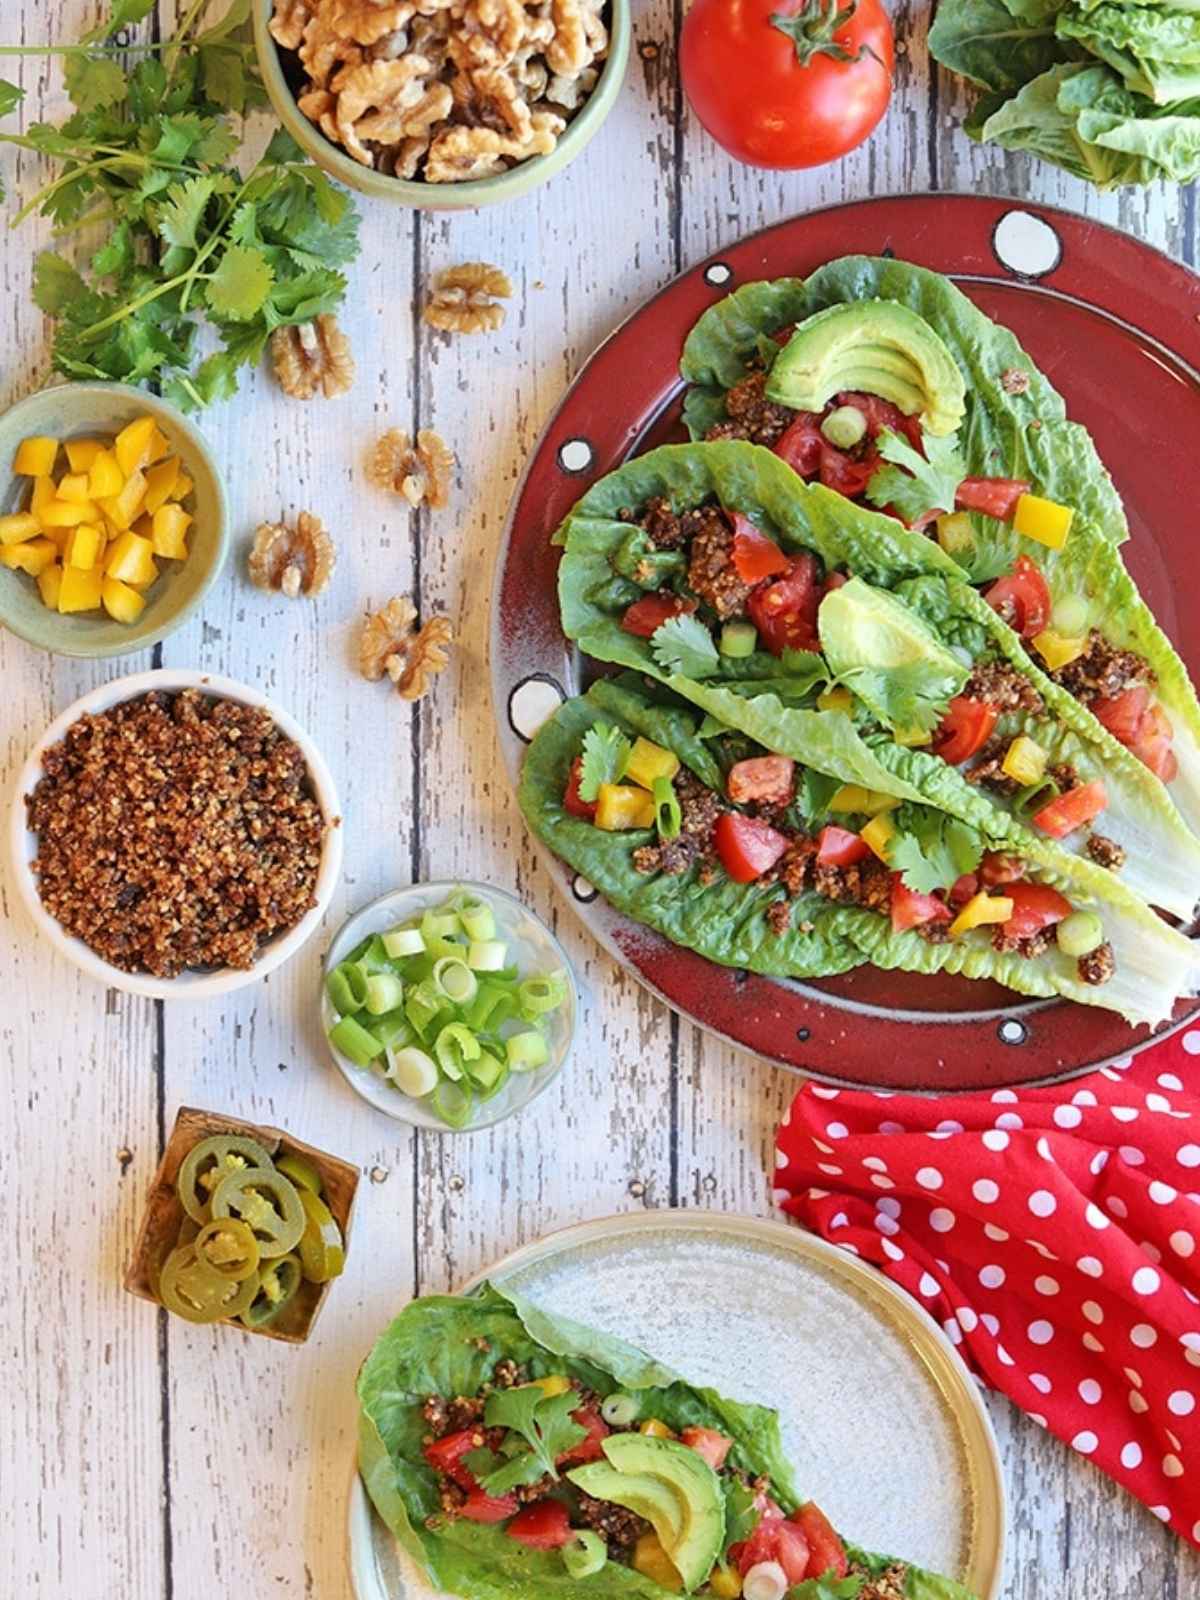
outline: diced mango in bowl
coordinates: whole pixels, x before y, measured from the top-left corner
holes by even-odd
[[[13,473],[32,479],[26,510],[0,516],[0,565],[35,579],[43,604],[64,614],[104,609],[115,621],[134,623],[146,604],[145,590],[159,577],[158,559],[181,561],[188,559],[187,534],[193,518],[183,505],[194,485],[151,415],[136,417],[110,439],[87,437],[63,441],[43,435],[22,440],[14,456]],[[66,466],[58,471],[60,451],[66,455]]]

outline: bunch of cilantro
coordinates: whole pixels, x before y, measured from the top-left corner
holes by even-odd
[[[155,0],[116,0],[107,21],[75,45],[37,48],[0,46],[0,53],[61,55],[74,112],[62,125],[34,124],[23,134],[0,134],[0,142],[44,154],[62,169],[13,217],[14,226],[35,210],[53,219],[60,238],[103,229],[101,245],[76,264],[59,252],[43,252],[34,264],[33,299],[55,322],[52,365],[68,377],[136,383],[154,381],[166,397],[188,411],[235,394],[240,366],[257,364],[273,331],[336,309],[346,292],[343,268],[358,255],[358,216],[348,196],[312,165],[285,131],[277,131],[260,160],[244,174],[233,163],[242,138],[233,121],[265,101],[249,34],[250,0],[234,0],[216,23],[199,29],[211,0],[195,0],[168,42],[117,46],[113,35],[147,17]],[[0,115],[15,109],[24,95],[17,86],[0,79]],[[121,63],[131,55],[141,57],[129,72]],[[216,338],[200,336],[205,321]]]

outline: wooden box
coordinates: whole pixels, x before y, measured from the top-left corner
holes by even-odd
[[[325,1201],[340,1227],[348,1258],[354,1205],[359,1178],[358,1169],[339,1158],[294,1139],[285,1132],[230,1116],[193,1108],[180,1108],[148,1196],[131,1261],[124,1278],[124,1289],[157,1305],[159,1300],[152,1286],[164,1260],[175,1245],[185,1213],[176,1190],[176,1177],[188,1152],[202,1139],[219,1134],[242,1135],[258,1141],[271,1155],[292,1154],[307,1160],[320,1173]],[[328,1295],[338,1279],[322,1284],[303,1281],[295,1296],[272,1324],[249,1329],[237,1319],[211,1325],[218,1327],[231,1327],[294,1344],[305,1342]]]

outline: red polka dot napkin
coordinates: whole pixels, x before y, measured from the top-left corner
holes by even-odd
[[[778,1134],[775,1199],[812,1231],[878,1266],[938,1320],[971,1368],[1039,1422],[1112,1475],[1180,1535],[1200,1546],[1200,1060],[1200,1030],[1193,1030],[1069,1085],[944,1098],[839,1090],[808,1084],[797,1094]]]

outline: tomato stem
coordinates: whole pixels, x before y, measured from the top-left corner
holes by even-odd
[[[850,22],[858,9],[858,0],[850,0],[849,4],[838,10],[837,0],[804,0],[801,8],[794,14],[774,13],[770,19],[771,25],[792,40],[800,67],[808,67],[816,55],[823,54],[841,63],[854,64],[869,56],[883,66],[880,56],[865,42],[853,53],[836,40],[836,34]]]

